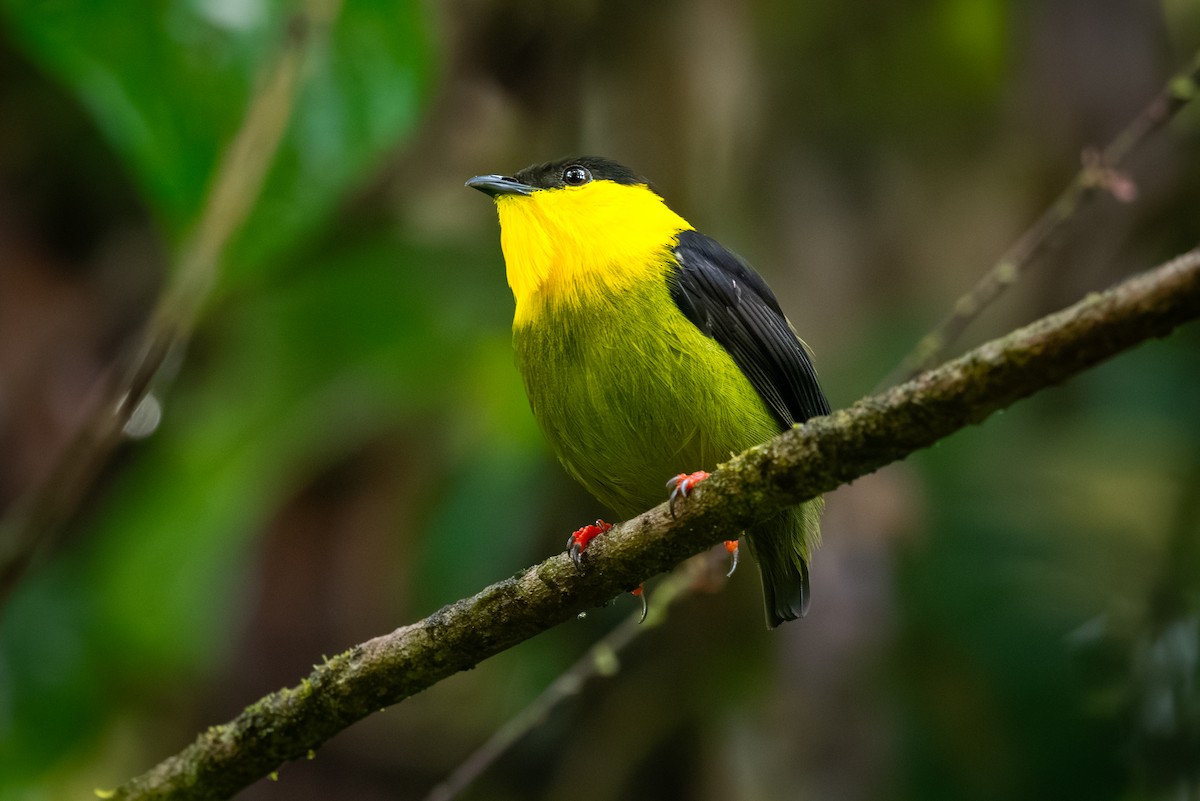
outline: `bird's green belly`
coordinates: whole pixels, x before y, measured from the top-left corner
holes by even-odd
[[[629,292],[590,306],[544,310],[533,322],[514,330],[514,345],[534,416],[566,469],[602,502],[622,516],[630,516],[663,501],[666,481],[671,475],[700,469],[711,470],[732,454],[777,434],[781,430],[752,386],[722,347],[702,333],[676,309],[663,279],[659,279],[640,292]]]

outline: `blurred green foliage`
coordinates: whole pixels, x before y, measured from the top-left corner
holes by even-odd
[[[811,344],[835,407],[864,394],[1061,187],[1083,145],[1103,143],[1193,45],[1194,4],[1087,6],[934,0],[894,7],[870,3],[483,3],[470,7],[359,0],[344,3],[326,41],[312,53],[294,115],[260,202],[228,252],[221,282],[176,378],[158,387],[165,415],[155,434],[124,449],[72,528],[70,540],[0,611],[0,799],[81,797],[140,772],[266,692],[297,681],[321,656],[415,619],[555,551],[570,529],[603,513],[549,461],[526,408],[507,342],[510,310],[490,208],[460,186],[465,177],[588,149],[637,164],[684,215],[758,264]],[[748,564],[719,595],[699,594],[621,659],[621,673],[562,710],[495,768],[472,797],[507,798],[1157,798],[1188,784],[1178,769],[1200,751],[1200,660],[1194,659],[1200,583],[1194,498],[1200,493],[1200,343],[1191,329],[1120,358],[831,497],[812,617],[769,634],[761,630],[757,580]],[[152,228],[123,210],[121,224],[166,243],[149,276],[134,263],[86,264],[89,304],[136,305],[161,279],[202,206],[213,171],[294,11],[279,0],[182,0],[150,4],[0,0],[2,44],[36,67],[0,85],[43,126],[60,104],[84,109],[97,131],[78,131],[53,192],[106,193],[112,171],[131,176]],[[246,798],[417,798],[635,604],[623,597],[574,626],[563,626],[356,727]],[[1081,235],[974,328],[980,340],[1195,243],[1200,166],[1194,114],[1141,164],[1139,205],[1100,204],[1080,221]],[[0,135],[0,168],[26,151]],[[0,246],[11,221],[0,182]]]
[[[123,3],[27,2],[8,0],[3,5],[17,43],[76,94],[140,183],[146,201],[166,231],[177,241],[196,219],[219,156],[240,123],[261,70],[278,48],[296,9],[279,0],[169,2],[142,8]],[[329,41],[315,53],[289,132],[260,201],[229,261],[233,273],[262,271],[264,263],[303,241],[326,218],[342,193],[417,124],[431,81],[428,14],[418,3],[357,2],[340,14]]]
[[[75,746],[93,741],[98,727],[135,694],[146,704],[172,675],[202,676],[224,656],[234,611],[244,601],[256,527],[315,465],[334,460],[415,406],[431,406],[448,391],[437,368],[465,333],[441,328],[428,271],[445,253],[424,254],[384,236],[338,250],[335,263],[295,249],[319,236],[341,196],[416,126],[431,86],[430,19],[419,3],[356,2],[343,9],[330,36],[314,53],[291,126],[256,210],[225,259],[230,266],[221,290],[237,298],[212,310],[218,322],[195,347],[204,366],[170,393],[163,429],[111,487],[84,546],[31,583],[6,611],[3,633],[4,681],[0,683],[0,775],[11,788],[42,775]],[[139,10],[123,3],[8,3],[4,6],[13,41],[77,95],[142,187],[144,199],[172,243],[180,240],[197,217],[217,159],[239,125],[260,72],[278,49],[291,12],[287,3],[164,3]]]

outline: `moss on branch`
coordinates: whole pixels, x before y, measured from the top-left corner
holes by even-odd
[[[1059,383],[1147,339],[1164,336],[1181,324],[1200,316],[1200,248],[992,342],[911,381],[785,433],[730,460],[709,478],[672,519],[664,504],[614,528],[590,547],[579,569],[562,553],[440,610],[425,619],[359,645],[317,666],[300,684],[260,699],[227,724],[208,728],[191,746],[106,796],[119,799],[224,799],[288,761],[309,757],[312,750],[354,722],[406,698],[589,609],[786,506],[821,494],[929,445],[1041,389]]]

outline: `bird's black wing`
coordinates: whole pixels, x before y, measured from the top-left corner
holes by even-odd
[[[675,250],[677,267],[669,277],[670,294],[680,311],[705,334],[724,347],[763,399],[783,429],[830,412],[829,404],[820,387],[811,358],[784,315],[774,295],[763,279],[737,256],[714,240],[694,231],[680,232]]]

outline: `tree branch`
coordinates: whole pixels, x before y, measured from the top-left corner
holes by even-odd
[[[983,346],[912,381],[791,430],[730,460],[709,478],[672,519],[664,504],[614,528],[589,548],[581,570],[563,553],[442,609],[423,620],[357,646],[319,665],[298,685],[264,697],[227,724],[211,727],[185,750],[105,796],[121,799],[214,799],[228,797],[288,761],[300,758],[351,724],[573,617],[791,504],[817,496],[931,444],[1039,390],[1058,383],[1148,338],[1165,336],[1177,326],[1200,315],[1200,247],[1160,267]]]
[[[907,380],[938,363],[966,328],[985,308],[1019,280],[1023,273],[1047,250],[1064,227],[1102,189],[1121,199],[1130,200],[1135,187],[1118,171],[1126,160],[1148,137],[1163,126],[1181,109],[1200,94],[1200,52],[1196,52],[1188,66],[1170,78],[1161,90],[1123,130],[1101,152],[1090,148],[1083,153],[1083,166],[1054,202],[973,287],[956,301],[949,316],[932,331],[922,338],[880,387]]]
[[[559,676],[529,704],[503,725],[444,780],[431,790],[424,801],[450,801],[458,796],[506,751],[533,729],[543,723],[556,706],[580,692],[587,681],[597,676],[610,677],[618,673],[620,653],[638,638],[664,624],[669,606],[689,596],[701,586],[712,586],[712,576],[720,565],[727,565],[728,554],[722,548],[720,552],[710,551],[686,561],[654,587],[654,601],[643,620],[640,612],[632,614],[596,642],[569,668]]]

